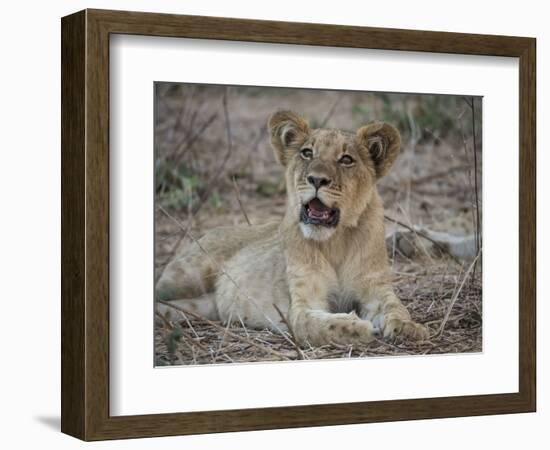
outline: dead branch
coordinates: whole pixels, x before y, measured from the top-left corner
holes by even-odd
[[[186,155],[193,145],[200,137],[206,130],[216,119],[218,115],[217,113],[213,113],[199,128],[196,132],[187,139],[186,137],[178,144],[176,152],[176,157],[174,161],[174,167],[178,167],[181,163]]]
[[[462,266],[462,263],[444,247],[442,246],[436,241],[430,237],[426,234],[418,230],[416,230],[412,227],[396,219],[390,217],[384,214],[385,219],[398,225],[403,227],[434,244],[438,249],[446,254],[453,259],[453,261]]]
[[[476,135],[475,112],[475,103],[473,97],[471,100],[472,124],[473,153],[474,155],[474,176],[475,198],[476,227],[476,250],[480,251],[479,250],[482,244],[479,208],[478,173],[477,150]],[[475,265],[474,270],[475,272]]]

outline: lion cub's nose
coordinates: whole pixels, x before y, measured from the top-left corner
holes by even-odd
[[[330,179],[323,177],[308,176],[307,179],[308,183],[312,185],[317,189],[321,187],[330,185],[331,181]]]

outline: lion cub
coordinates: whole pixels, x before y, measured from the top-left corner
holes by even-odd
[[[394,293],[391,284],[384,237],[383,205],[375,183],[388,172],[400,152],[400,135],[396,128],[386,123],[376,122],[365,125],[353,133],[330,129],[311,129],[304,119],[290,111],[280,111],[272,115],[268,122],[271,144],[277,159],[286,169],[287,212],[280,222],[256,226],[223,227],[210,231],[179,254],[165,269],[156,287],[157,298],[176,302],[182,307],[225,322],[241,322],[253,328],[286,328],[275,306],[286,316],[296,338],[303,344],[318,346],[330,343],[347,344],[370,343],[378,332],[385,337],[401,336],[416,339],[428,339],[427,328],[411,320],[409,313]]]

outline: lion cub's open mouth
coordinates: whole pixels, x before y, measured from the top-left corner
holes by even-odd
[[[329,227],[333,227],[337,225],[339,218],[339,209],[335,208],[331,208],[323,204],[321,200],[317,197],[302,206],[300,217],[301,222],[305,224],[320,225]]]

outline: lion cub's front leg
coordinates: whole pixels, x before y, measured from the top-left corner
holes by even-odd
[[[287,272],[290,294],[289,321],[296,339],[302,344],[308,343],[314,346],[319,346],[332,343],[341,344],[366,344],[374,340],[374,327],[370,321],[361,319],[354,313],[345,314],[340,312],[336,314],[328,312],[328,303],[327,299],[330,286],[336,283],[336,276],[333,269],[326,265],[322,267],[293,269],[291,265]]]
[[[425,340],[429,338],[429,333],[427,329],[424,325],[417,323],[412,320],[408,311],[389,285],[382,285],[380,286],[371,286],[364,291],[362,302],[362,316],[373,321],[374,325],[379,328],[382,334],[386,338],[401,337],[414,340]]]

